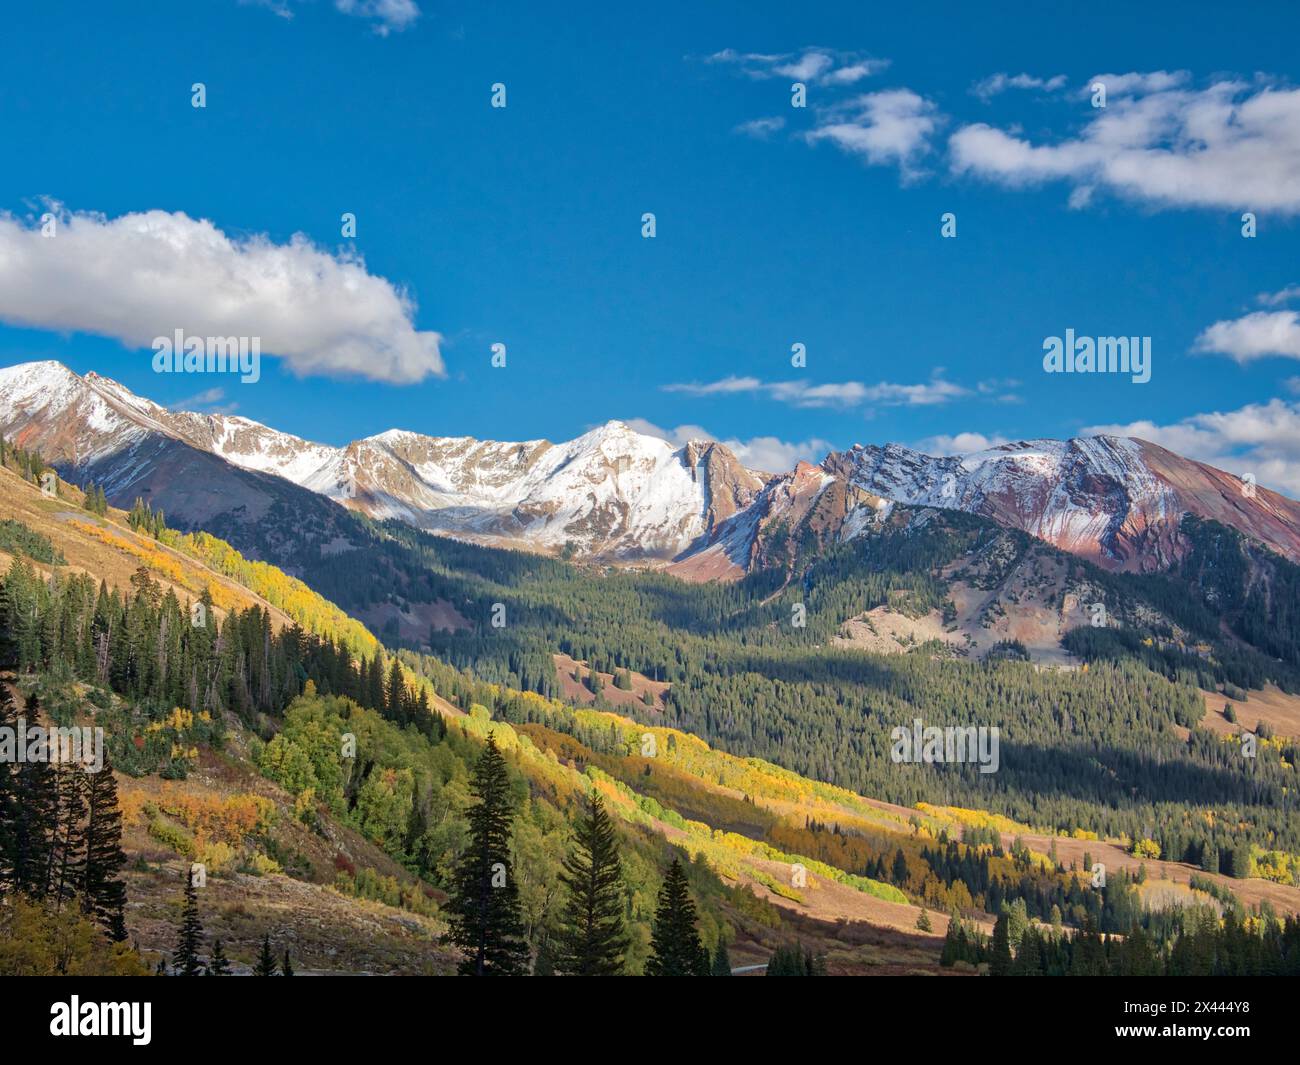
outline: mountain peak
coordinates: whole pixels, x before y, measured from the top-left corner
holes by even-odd
[[[0,432],[40,449],[55,466],[116,488],[119,501],[180,468],[183,449],[198,450],[241,469],[269,474],[377,518],[395,518],[434,532],[549,552],[574,544],[582,555],[630,560],[684,558],[729,537],[728,558],[744,557],[743,540],[773,508],[794,506],[800,515],[815,506],[822,533],[848,522],[865,494],[899,504],[963,510],[1017,528],[1114,569],[1162,569],[1179,558],[1181,517],[1188,512],[1227,523],[1292,558],[1300,558],[1300,504],[1142,440],[1116,436],[1018,440],[957,456],[931,456],[901,444],[861,445],[774,475],[749,470],[724,444],[709,440],[677,444],[613,418],[566,442],[481,440],[471,437],[436,437],[396,428],[342,447],[311,442],[242,417],[171,411],[96,373],[79,376],[61,363],[47,360],[0,369]],[[174,492],[170,512],[189,498]],[[195,525],[212,517],[207,511],[191,516]]]

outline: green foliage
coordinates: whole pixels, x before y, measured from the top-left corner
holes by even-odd
[[[191,871],[186,867],[184,874],[185,881],[183,910],[177,946],[172,956],[173,975],[190,976],[202,975],[203,969],[198,955],[202,945],[203,930],[198,911],[197,891]]]
[[[519,904],[518,885],[511,869],[510,844],[514,811],[507,768],[490,732],[470,785],[475,802],[468,811],[469,843],[457,865],[448,910],[452,918],[450,937],[463,954],[458,970],[462,975],[504,976],[525,974],[528,966],[528,951]]]
[[[769,959],[765,972],[765,976],[826,976],[826,967],[824,958],[804,949],[802,943],[778,946]]]
[[[708,953],[701,942],[696,925],[697,914],[695,904],[690,895],[687,880],[680,860],[674,857],[660,890],[652,933],[651,956],[646,966],[646,974],[652,976],[694,976],[709,975],[711,963]]]
[[[616,833],[600,796],[597,792],[592,797],[587,811],[576,827],[573,849],[565,861],[561,880],[568,892],[556,961],[556,971],[566,975],[599,976],[623,975],[627,939],[622,925],[626,903]]]
[[[48,564],[61,566],[66,565],[66,559],[49,538],[19,521],[12,519],[0,519],[0,549],[14,555],[24,555],[36,561]]]

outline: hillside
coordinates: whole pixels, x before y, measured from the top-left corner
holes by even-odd
[[[213,878],[207,919],[237,965],[250,963],[262,935],[289,946],[303,971],[446,972],[453,966],[442,909],[447,865],[457,852],[469,768],[490,732],[504,751],[526,799],[514,841],[525,903],[541,945],[556,904],[553,886],[571,815],[585,795],[601,793],[619,822],[631,892],[632,966],[644,960],[654,893],[670,846],[689,856],[705,942],[728,941],[736,966],[759,964],[791,936],[815,949],[834,973],[934,971],[950,910],[959,912],[970,935],[987,934],[1003,905],[1021,906],[1029,920],[1122,929],[1148,882],[1183,886],[1183,904],[1222,905],[1217,896],[1187,889],[1193,870],[1151,859],[1140,873],[1143,885],[1119,872],[1105,894],[1091,889],[1085,859],[1033,824],[954,807],[879,802],[752,757],[729,754],[684,731],[485,683],[426,656],[403,652],[398,670],[407,693],[399,703],[365,694],[365,669],[355,681],[328,665],[328,643],[307,645],[298,683],[275,664],[292,644],[273,643],[272,682],[225,682],[189,707],[169,707],[167,675],[117,682],[111,653],[104,685],[93,663],[58,665],[62,640],[49,643],[38,617],[14,683],[57,720],[100,723],[118,772],[129,866],[127,927],[148,958],[169,947],[179,900],[177,881],[189,860],[202,860]],[[212,538],[179,536],[142,514],[81,512],[79,491],[61,484],[55,499],[9,470],[0,480],[0,514],[27,531],[11,535],[12,558],[51,577],[47,612],[76,610],[77,572],[116,574],[115,590],[167,618],[164,589],[190,597],[218,587],[231,598],[221,628],[260,614],[282,642],[294,620],[316,638],[379,648],[327,603],[264,564],[250,565]],[[1300,912],[1300,889],[1276,881],[1257,891],[1244,883],[1241,903]],[[340,767],[337,751],[344,732],[359,735],[362,755]],[[1230,899],[1236,881],[1213,869],[1202,880]],[[203,629],[182,631],[182,654],[201,654]],[[297,611],[294,619],[248,587],[268,589]],[[680,717],[678,685],[670,684],[658,697]],[[1271,861],[1289,877],[1289,857],[1258,854],[1259,872]],[[4,588],[9,603],[20,590],[12,566]],[[435,694],[418,714],[409,693]],[[243,706],[239,690],[267,690]],[[360,703],[340,695],[358,682]],[[132,518],[148,524],[148,536],[130,528]]]
[[[41,671],[19,673],[15,683],[57,718],[103,724],[120,767],[129,737],[116,732],[143,710],[161,726],[157,737],[172,744],[173,754],[150,771],[118,772],[128,858],[128,930],[145,953],[170,949],[179,898],[178,884],[188,859],[202,860],[213,876],[215,908],[206,915],[236,966],[251,964],[262,934],[290,944],[303,971],[449,972],[449,955],[436,944],[446,925],[436,916],[441,893],[388,854],[380,837],[324,803],[305,820],[301,787],[287,790],[264,777],[266,740],[282,731],[276,720],[263,718],[256,729],[230,711],[205,726],[184,711],[162,713],[98,688]],[[593,786],[606,790],[629,830],[681,846],[690,854],[709,854],[723,875],[710,911],[746,943],[748,961],[760,960],[782,920],[771,910],[749,902],[762,919],[753,922],[734,912],[725,898],[742,884],[809,920],[808,930],[854,916],[897,912],[879,925],[901,929],[912,927],[916,912],[896,890],[854,878],[808,859],[809,890],[837,900],[810,910],[781,887],[791,860],[761,841],[716,842],[712,829],[609,777],[597,777]],[[61,484],[62,498],[50,499],[8,470],[0,480],[0,518],[17,521],[48,540],[57,561],[40,570],[63,581],[72,572],[102,571],[111,588],[129,589],[141,566],[158,575],[159,587],[193,595],[208,583],[228,590],[233,610],[257,607],[287,626],[290,619],[246,589],[184,554],[120,525],[121,513],[98,516],[77,512],[77,491]],[[592,787],[593,779],[572,763],[561,766],[506,724],[492,725],[526,781],[552,840],[561,829],[560,812]],[[427,781],[438,791],[464,780],[464,765],[487,721],[435,699],[463,741],[454,741],[458,753]],[[933,954],[915,936],[885,936],[877,944],[889,957],[920,969],[934,964]],[[878,956],[869,929],[848,959]],[[702,808],[724,793],[701,784]],[[687,736],[662,734],[674,750]],[[368,727],[384,732],[393,727],[375,718]],[[640,749],[640,732],[629,736],[628,747]],[[313,709],[311,698],[299,701],[300,713]],[[401,743],[428,745],[415,734]],[[342,876],[358,886],[339,891]],[[177,744],[189,751],[177,761]]]

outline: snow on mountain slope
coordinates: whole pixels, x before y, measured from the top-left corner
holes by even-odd
[[[957,457],[931,457],[898,445],[856,447],[827,457],[824,468],[856,485],[903,503],[947,507],[981,515],[1032,534],[1056,546],[1114,569],[1150,571],[1166,568],[1180,558],[1182,547],[1177,525],[1186,512],[1223,521],[1265,541],[1284,554],[1300,560],[1300,504],[1262,488],[1249,496],[1239,479],[1141,440],[1102,436],[1087,438],[1023,441]]]
[[[375,518],[395,518],[427,530],[488,543],[627,562],[673,560],[673,571],[692,579],[733,578],[761,565],[794,559],[794,553],[850,539],[868,527],[891,502],[960,509],[1027,532],[1112,569],[1159,571],[1177,562],[1184,548],[1178,524],[1187,511],[1231,526],[1300,561],[1300,504],[1263,488],[1248,493],[1238,478],[1140,440],[1112,437],[1024,441],[961,456],[936,458],[896,444],[853,447],[774,477],[748,470],[722,444],[700,441],[678,447],[611,421],[569,442],[503,442],[393,430],[338,447],[303,440],[242,417],[168,410],[95,373],[79,376],[55,361],[0,369],[0,431],[80,477],[93,476],[118,503],[129,504],[142,485],[192,523],[264,512],[292,484]],[[240,470],[273,475],[283,481],[221,475],[216,460]]]
[[[52,461],[83,471],[93,467],[108,491],[127,492],[167,441],[178,441],[243,469],[273,474],[376,518],[396,518],[430,530],[523,547],[560,550],[569,545],[577,554],[624,559],[666,559],[680,554],[750,502],[763,486],[763,478],[743,467],[723,445],[697,441],[676,448],[662,439],[637,433],[621,422],[610,422],[566,443],[482,441],[466,437],[433,437],[396,429],[340,447],[313,443],[241,417],[168,410],[95,373],[81,377],[59,364],[47,361],[0,370],[0,429],[25,445],[37,447]]]

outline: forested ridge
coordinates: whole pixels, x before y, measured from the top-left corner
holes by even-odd
[[[946,511],[920,526],[896,525],[826,553],[796,577],[768,569],[731,584],[691,585],[657,573],[593,572],[556,560],[437,539],[392,522],[383,529],[423,561],[422,594],[446,599],[474,623],[471,630],[430,632],[427,646],[434,656],[495,685],[559,694],[552,653],[564,652],[598,672],[633,670],[670,685],[661,719],[652,708],[633,711],[648,722],[664,721],[734,752],[775,760],[803,774],[897,802],[938,801],[989,809],[1047,829],[1155,839],[1166,856],[1200,863],[1205,852],[1219,854],[1224,872],[1246,870],[1251,847],[1300,852],[1300,827],[1294,814],[1294,742],[1266,740],[1253,764],[1244,764],[1238,747],[1195,727],[1205,709],[1198,687],[1234,682],[1291,684],[1293,666],[1218,630],[1219,617],[1242,618],[1216,589],[1246,581],[1249,565],[1215,567],[1206,541],[1226,536],[1238,555],[1251,549],[1223,527],[1189,520],[1193,550],[1179,572],[1162,578],[1113,575],[1065,555],[1070,572],[1101,596],[1113,619],[1107,628],[1075,628],[1066,643],[1093,666],[1086,672],[1040,671],[1017,661],[960,662],[926,652],[887,657],[827,645],[845,619],[884,603],[918,613],[946,608],[945,568],[996,544],[1007,567],[1025,552],[1053,550],[973,516]],[[897,765],[889,759],[890,731],[919,717],[933,725],[997,725],[1004,755],[997,774],[980,774],[973,765]],[[1273,577],[1267,615],[1276,646],[1294,624],[1288,597],[1297,567],[1268,554]],[[1180,648],[1169,625],[1149,626],[1157,611],[1184,629]],[[1211,653],[1198,656],[1189,648],[1198,636],[1211,642]],[[792,625],[794,604],[804,605],[806,625]],[[492,626],[494,605],[501,603],[504,625]],[[977,578],[994,584],[999,576],[985,568]],[[379,585],[369,594],[402,596]],[[1242,604],[1264,594],[1257,584]]]
[[[854,819],[774,818],[757,805],[726,800],[704,785],[710,772],[667,734],[672,757],[666,763],[636,758],[639,731],[604,715],[491,683],[424,653],[353,655],[348,646],[292,625],[278,630],[264,608],[232,611],[219,623],[208,599],[201,624],[142,567],[126,592],[56,570],[45,580],[20,556],[0,583],[3,654],[51,693],[88,684],[127,772],[185,775],[196,746],[222,745],[224,716],[232,715],[268,738],[253,752],[263,772],[323,814],[352,823],[418,877],[447,891],[459,943],[482,943],[465,873],[475,803],[504,802],[485,843],[521,863],[518,908],[505,915],[498,959],[511,971],[575,971],[575,935],[541,885],[552,881],[575,837],[561,799],[578,771],[632,824],[664,822],[690,832],[689,920],[682,920],[682,893],[663,872],[663,845],[620,830],[619,877],[624,923],[587,953],[639,972],[661,954],[697,976],[717,968],[737,925],[780,927],[775,909],[719,880],[750,847],[850,883],[958,915],[1023,913],[1045,925],[1127,934],[1146,928],[1161,966],[1193,925],[1145,913],[1124,876],[1097,892],[1079,870],[968,828],[956,834],[921,817],[909,831],[876,831]],[[776,574],[759,575],[748,587],[693,588],[656,575],[593,576],[556,562],[516,556],[518,581],[546,610],[558,610],[538,574],[586,596],[599,579],[656,602],[686,630],[674,666],[675,689],[710,678],[724,686],[700,697],[708,728],[733,730],[736,746],[755,745],[763,734],[742,702],[723,715],[715,710],[770,668],[779,675],[771,699],[789,703],[789,719],[773,760],[789,765],[791,749],[814,753],[818,728],[833,729],[874,753],[874,717],[906,724],[917,706],[961,703],[955,714],[996,711],[1031,728],[1035,708],[1053,705],[1052,732],[1138,729],[1143,742],[1104,753],[1167,803],[1112,803],[1103,786],[1088,795],[1095,808],[1132,818],[1134,844],[1240,876],[1253,860],[1239,833],[1206,829],[1179,798],[1215,759],[1213,744],[1198,752],[1205,765],[1185,764],[1205,735],[1165,748],[1172,724],[1194,711],[1184,687],[1129,660],[1075,674],[1038,673],[1024,664],[933,661],[925,655],[874,657],[816,647],[816,633],[782,631],[779,619],[791,596],[842,595],[846,604],[904,596],[919,609],[942,606],[942,584],[933,573],[893,572],[876,560],[835,555],[835,580],[810,572],[789,589]],[[1076,823],[1077,800],[1048,795],[1062,744],[1040,762],[1026,757],[1004,783],[955,766],[940,795],[924,777],[939,767],[894,765],[884,749],[863,759],[891,771],[894,785],[914,774],[917,797],[957,802],[959,792],[983,797],[969,806],[1024,809],[1027,823],[1043,824],[1045,810]],[[1229,760],[1213,783],[1223,809],[1258,815]],[[851,730],[852,713],[818,723],[815,715],[856,688],[868,688],[876,702]],[[483,776],[481,742],[510,736],[506,788]],[[430,715],[424,682],[468,714],[463,732]],[[366,756],[358,769],[339,766],[335,752],[345,730],[360,737]],[[1255,939],[1283,934],[1270,912],[1240,915]],[[503,597],[508,625],[469,635],[483,642],[512,636],[519,601]],[[752,779],[757,794],[787,786],[773,765]],[[139,529],[163,539],[175,535],[142,507]],[[169,726],[139,737],[128,723],[137,712]],[[820,959],[796,963],[779,952],[774,967],[823,971]],[[660,729],[686,711],[670,695],[668,718],[646,715]],[[948,530],[935,558],[960,550],[961,537]],[[703,832],[689,818],[733,827],[734,835]],[[475,563],[501,554],[453,544]],[[1114,707],[1142,691],[1146,713]],[[1293,955],[1267,948],[1259,972]],[[126,718],[98,689],[111,690],[134,711]],[[559,757],[566,771],[558,776],[532,750]],[[348,891],[375,890],[357,869]],[[765,886],[796,899],[799,893],[773,880]],[[993,965],[976,946],[970,964]],[[182,724],[176,716],[181,705],[196,709]],[[1016,750],[1005,736],[1003,768]],[[833,781],[839,765],[815,775]],[[684,941],[656,940],[657,929]],[[798,732],[807,712],[815,727]]]

